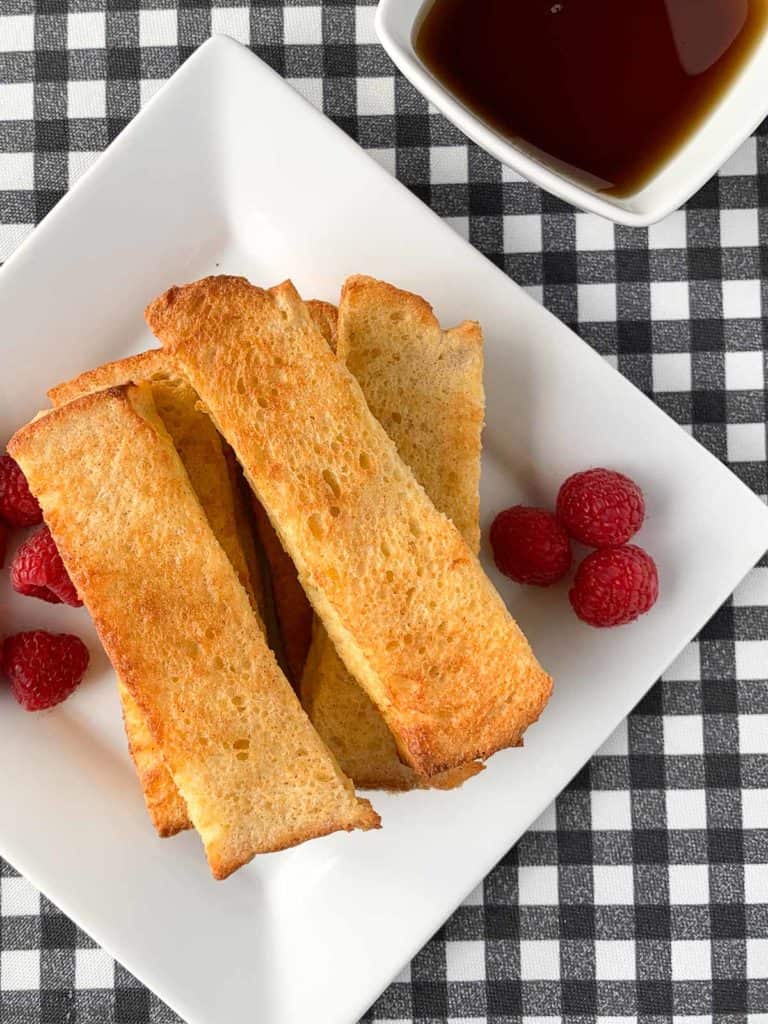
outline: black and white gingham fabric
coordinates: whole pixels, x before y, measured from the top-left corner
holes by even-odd
[[[243,40],[455,228],[566,322],[760,494],[766,497],[766,332],[768,323],[768,123],[744,145],[684,209],[648,230],[618,227],[572,209],[502,168],[435,113],[395,71],[374,37],[372,3],[211,0],[0,0],[0,259],[5,259],[180,63],[214,31]],[[754,571],[573,783],[422,951],[365,1017],[369,1021],[469,1024],[525,1022],[599,1022],[768,1024],[768,561]],[[5,1024],[164,1024],[178,1019],[10,867],[0,862],[0,1023]]]

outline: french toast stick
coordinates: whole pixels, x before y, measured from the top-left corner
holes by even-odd
[[[296,689],[299,687],[312,636],[313,610],[299,581],[296,569],[290,557],[285,551],[263,508],[254,495],[253,500],[253,513],[257,531],[270,571],[270,580],[276,620],[280,632],[288,677]],[[338,310],[334,304],[318,300],[309,300],[306,304],[313,322],[334,352],[336,349],[337,320]]]
[[[518,743],[523,732],[541,713],[551,692],[551,681],[536,660],[527,641],[454,525],[433,505],[366,404],[360,385],[330,350],[290,281],[266,291],[241,278],[214,277],[171,289],[148,305],[145,318],[163,347],[203,400],[220,432],[232,446],[252,486],[298,570],[303,587],[346,666],[376,704],[395,739],[401,758],[419,774],[427,777]]]
[[[208,416],[198,408],[199,400],[190,386],[170,375],[168,361],[160,348],[94,368],[49,390],[48,396],[54,406],[60,406],[83,395],[132,382],[150,381],[155,405],[175,445],[213,531],[236,570],[256,609],[261,612],[263,597],[261,578],[253,549],[252,562],[246,555],[245,543],[249,538],[243,512],[238,511],[245,501],[236,488],[239,482],[237,467],[228,465],[234,458],[220,438]],[[118,677],[118,684],[129,751],[134,762],[149,814],[158,834],[167,837],[191,826],[184,803],[164,762],[161,750],[153,741],[140,709]]]
[[[476,555],[479,549],[479,490],[481,435],[484,413],[482,334],[479,324],[468,322],[444,332],[426,300],[371,278],[359,276],[348,279],[343,287],[338,316],[338,354],[359,382],[372,413],[380,421],[436,507],[448,515]],[[401,761],[393,737],[370,698],[348,673],[323,627],[316,625],[299,695],[306,711],[344,770],[359,788],[407,789],[427,787],[454,788],[482,769],[476,761],[424,779]]]
[[[96,392],[45,414],[17,432],[7,447],[27,477],[79,595],[91,614],[110,659],[139,706],[186,803],[190,818],[201,837],[213,876],[223,879],[258,853],[279,850],[333,831],[377,827],[380,821],[368,802],[360,800],[310,723],[266,643],[245,590],[212,531],[171,440],[155,410],[149,384]]]

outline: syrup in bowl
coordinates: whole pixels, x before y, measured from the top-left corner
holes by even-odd
[[[768,0],[432,0],[417,23],[413,47],[424,64],[462,103],[503,136],[567,174],[618,198],[637,193],[674,154],[708,115],[749,58],[768,25]]]

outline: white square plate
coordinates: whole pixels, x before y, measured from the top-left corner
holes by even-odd
[[[218,37],[201,47],[23,246],[0,274],[3,372],[0,376],[0,442],[43,405],[46,387],[83,369],[153,344],[141,318],[145,302],[171,284],[217,271],[243,274],[267,286],[290,275],[304,295],[333,299],[346,275],[363,271],[427,295],[445,324],[476,316],[485,327],[488,407],[482,487],[483,527],[501,507],[520,501],[552,503],[559,481],[576,469],[599,464],[619,467],[640,481],[648,498],[648,518],[639,540],[659,560],[662,598],[652,612],[632,627],[600,632],[581,625],[569,610],[565,586],[539,592],[493,577],[556,681],[555,697],[523,748],[496,755],[485,773],[458,791],[374,796],[385,826],[377,833],[332,836],[286,852],[260,858],[225,883],[213,883],[194,833],[161,842],[152,833],[128,758],[110,669],[99,653],[87,682],[67,703],[45,715],[25,714],[2,688],[0,708],[0,852],[191,1024],[252,1020],[267,1024],[352,1023],[570,779],[738,583],[768,545],[768,510],[750,491],[583,343],[462,240],[241,45]],[[100,651],[85,613],[11,596],[4,581],[0,601],[2,631],[41,626],[77,631]]]

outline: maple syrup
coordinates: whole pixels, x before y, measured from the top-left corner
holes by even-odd
[[[465,105],[499,133],[569,175],[618,197],[637,192],[691,135],[732,82],[768,25],[768,0],[432,0],[417,26],[414,41],[416,52],[431,72]]]

